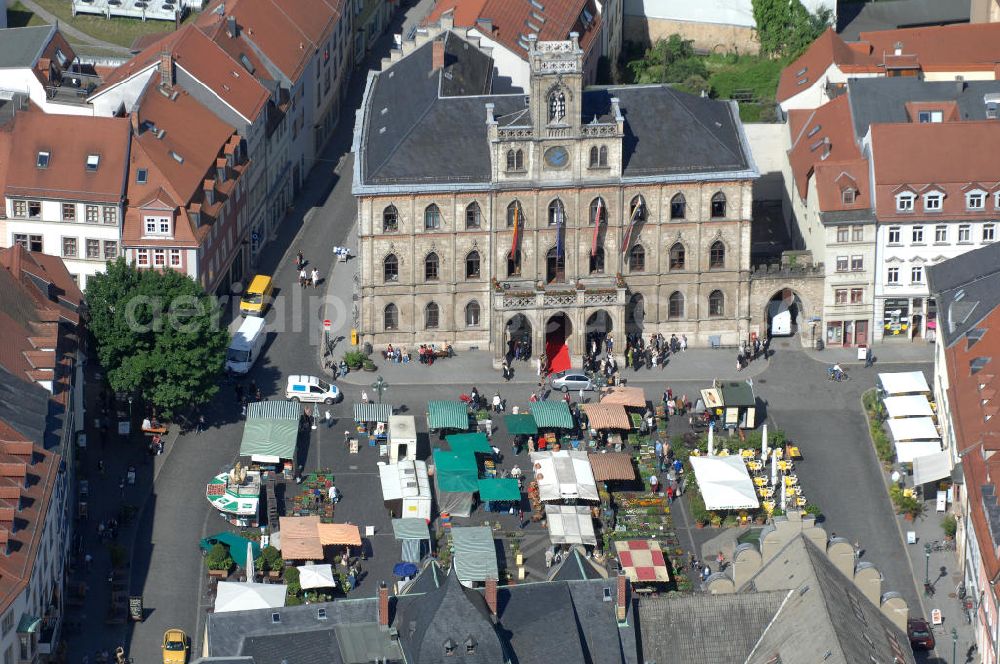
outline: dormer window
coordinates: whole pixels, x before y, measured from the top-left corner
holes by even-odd
[[[971,191],[966,194],[966,201],[967,209],[972,210],[980,210],[985,208],[985,200],[986,196],[985,192],[978,190]]]
[[[939,123],[943,122],[943,112],[939,110],[918,111],[918,123]]]
[[[149,216],[144,217],[145,236],[171,236],[171,220],[169,217]]]
[[[907,192],[896,195],[896,208],[897,212],[912,212],[914,208],[915,195],[911,192]]]
[[[36,159],[36,167],[40,169],[45,169],[48,167],[50,160],[50,153],[47,151],[38,151]]]
[[[148,180],[148,170],[144,168],[138,168],[136,174],[136,184],[146,184]]]
[[[86,170],[89,172],[96,172],[99,166],[100,156],[96,154],[88,154],[86,161]]]
[[[994,200],[994,206],[996,209],[1000,209],[1000,191],[996,192],[995,192],[993,196]]]
[[[456,645],[454,641],[449,638],[443,644],[445,656],[454,656],[456,651]]]
[[[476,652],[477,643],[475,639],[470,635],[469,635],[464,643],[466,655],[474,655]]]
[[[856,193],[854,189],[847,188],[842,191],[842,200],[843,204],[848,205],[852,205],[855,203]]]
[[[943,194],[940,192],[932,192],[924,195],[924,210],[932,212],[941,210],[943,201]]]

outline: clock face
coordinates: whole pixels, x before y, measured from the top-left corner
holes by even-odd
[[[568,151],[563,146],[556,146],[546,150],[544,154],[544,158],[547,164],[553,168],[562,168],[568,165],[569,159]]]

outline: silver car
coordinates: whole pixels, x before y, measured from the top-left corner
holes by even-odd
[[[590,378],[584,374],[570,371],[554,376],[551,381],[552,388],[565,392],[583,390],[593,390],[594,386]]]

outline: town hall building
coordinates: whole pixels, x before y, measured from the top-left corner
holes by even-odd
[[[390,343],[412,350],[423,343],[487,350],[498,363],[519,339],[529,341],[534,356],[568,345],[571,356],[578,359],[590,339],[612,333],[622,349],[626,334],[686,335],[690,345],[735,344],[748,336],[752,182],[758,175],[735,104],[682,93],[663,85],[583,88],[583,53],[574,33],[565,41],[529,40],[530,90],[522,91],[497,74],[489,50],[446,21],[420,31],[369,77],[355,132],[354,193],[358,201],[360,308],[357,322],[362,339],[380,349]]]

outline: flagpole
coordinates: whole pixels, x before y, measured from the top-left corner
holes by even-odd
[[[602,206],[603,200],[599,197],[597,201],[597,208],[594,221],[594,226],[595,226],[592,243],[591,257],[596,257],[600,223],[601,221]]]

